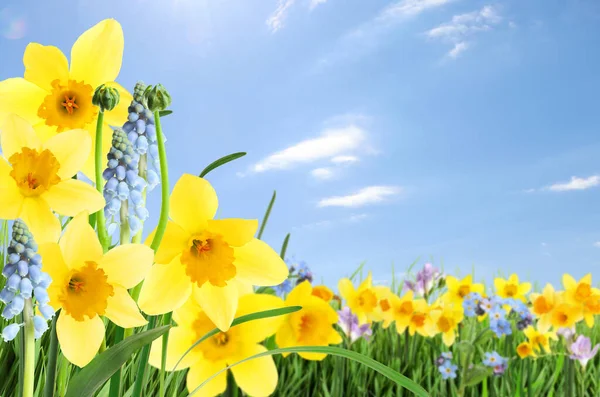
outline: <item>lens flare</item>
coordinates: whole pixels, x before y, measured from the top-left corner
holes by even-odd
[[[23,16],[9,8],[5,8],[0,11],[0,33],[4,38],[13,40],[20,39],[24,37],[27,31],[27,27],[26,20]]]

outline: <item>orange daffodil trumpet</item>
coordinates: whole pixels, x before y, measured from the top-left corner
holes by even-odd
[[[376,311],[379,300],[375,289],[372,284],[372,276],[370,271],[367,277],[356,290],[351,281],[347,278],[341,279],[338,284],[338,288],[341,296],[347,301],[347,304],[351,311],[357,315],[359,324],[364,324],[372,321],[377,315]]]
[[[150,248],[142,244],[127,244],[121,245],[103,254],[102,248],[94,231],[88,222],[88,215],[84,212],[74,217],[66,228],[64,234],[58,243],[47,243],[39,246],[39,252],[42,257],[44,268],[53,281],[48,288],[49,305],[57,310],[62,309],[56,324],[57,337],[63,353],[68,360],[79,367],[87,365],[98,352],[105,334],[104,324],[100,316],[105,316],[120,327],[127,328],[137,327],[145,325],[146,321],[139,311],[134,300],[129,296],[127,289],[132,288],[142,281],[152,265],[153,253]]]
[[[564,298],[567,303],[581,308],[586,323],[589,327],[593,327],[594,323],[594,316],[600,314],[600,289],[592,287],[592,278],[591,274],[587,274],[577,282],[573,277],[566,273],[563,277],[563,285],[565,289],[564,294]]]
[[[10,78],[0,82],[0,125],[4,123],[7,116],[12,113],[19,115],[32,124],[37,134],[43,142],[66,131],[74,129],[84,129],[91,137],[95,136],[98,108],[92,105],[92,97],[95,89],[103,83],[119,90],[121,98],[120,104],[113,110],[105,114],[105,120],[108,125],[121,125],[127,117],[127,108],[132,98],[130,94],[115,82],[121,67],[124,44],[123,32],[119,23],[109,18],[97,24],[82,34],[76,41],[71,50],[71,61],[70,68],[66,57],[57,47],[31,43],[26,47],[23,59],[25,67],[24,78]],[[85,154],[83,172],[92,179],[94,174],[94,162],[91,153],[95,144],[94,140]],[[111,134],[104,134],[102,154],[108,153],[111,145]]]
[[[268,351],[260,343],[275,333],[285,319],[280,316],[246,322],[231,328],[225,332],[220,332],[199,344],[190,351],[175,370],[189,369],[187,376],[187,388],[191,392],[210,377],[230,365],[254,355]],[[203,336],[217,327],[192,297],[181,307],[173,312],[173,318],[177,324],[170,332],[167,346],[166,369],[171,370],[188,349]],[[274,392],[278,381],[277,369],[271,355],[247,361],[231,368],[236,384],[246,393],[253,396],[267,396]],[[240,296],[237,306],[236,317],[267,310],[283,308],[283,301],[279,298],[271,295],[250,293]],[[227,372],[224,371],[210,381],[196,393],[201,397],[210,397],[219,395],[225,391],[227,386]],[[162,337],[152,343],[149,363],[157,368],[161,368],[162,344]]]
[[[218,205],[217,195],[207,180],[185,173],[176,184],[171,195],[170,218],[161,244],[155,256],[156,261],[143,285],[138,302],[141,309],[148,314],[155,315],[170,312],[181,307],[192,295],[213,323],[224,332],[228,330],[235,314],[239,297],[237,284],[268,286],[278,285],[288,277],[288,268],[276,252],[265,243],[253,237],[258,227],[258,220],[230,219],[214,220]]]
[[[91,139],[88,133],[83,130],[71,130],[52,137],[44,142],[38,137],[30,124],[21,117],[11,115],[5,118],[5,123],[0,126],[2,133],[0,137],[4,158],[0,158],[0,219],[15,219],[20,218],[26,223],[38,243],[57,242],[61,232],[61,224],[52,211],[65,216],[73,216],[82,211],[96,212],[105,206],[104,197],[91,186],[81,181],[71,179],[84,164],[91,146]]]

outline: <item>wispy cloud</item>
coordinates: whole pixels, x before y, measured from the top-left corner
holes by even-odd
[[[427,38],[439,40],[453,44],[453,48],[446,55],[451,58],[456,58],[462,53],[469,48],[469,43],[467,39],[478,33],[492,30],[492,28],[503,20],[498,11],[494,6],[486,5],[481,10],[453,16],[451,21],[442,24],[425,32]]]
[[[359,190],[358,192],[344,196],[336,196],[324,198],[319,201],[317,205],[319,207],[350,207],[354,208],[383,202],[391,197],[399,194],[402,190],[401,188],[393,186],[370,186]]]
[[[334,177],[334,172],[332,169],[328,168],[316,168],[311,171],[311,177],[312,175],[315,179],[324,180],[328,180]]]
[[[558,192],[577,190],[584,190],[600,185],[600,175],[594,175],[587,178],[583,178],[572,176],[569,182],[553,184],[544,189],[551,191]]]
[[[309,7],[311,10],[318,6],[318,5],[323,4],[327,2],[327,0],[311,0],[310,3]]]
[[[354,223],[359,222],[369,217],[369,215],[365,213],[361,213],[359,214],[355,214],[351,215],[348,219],[348,221]]]
[[[284,27],[284,22],[288,14],[290,9],[294,4],[296,0],[279,0],[278,5],[276,9],[269,17],[266,21],[267,25],[273,34],[279,30]]]
[[[305,140],[270,155],[260,161],[252,167],[252,171],[258,173],[276,169],[288,169],[299,164],[306,164],[325,159],[332,159],[338,156],[347,155],[351,152],[359,150],[365,143],[367,139],[367,135],[366,131],[355,125],[349,125],[344,127],[324,129],[320,137]]]
[[[336,156],[331,159],[331,162],[335,164],[351,164],[359,161],[359,158],[355,156],[347,155],[339,155],[341,156]]]
[[[594,247],[596,247],[600,248],[600,241],[596,242],[592,245],[594,245]]]

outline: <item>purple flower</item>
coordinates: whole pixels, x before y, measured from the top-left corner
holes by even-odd
[[[493,371],[494,375],[499,376],[503,375],[507,368],[508,364],[507,363],[509,362],[505,361],[498,365],[497,365],[493,367]]]
[[[372,331],[369,324],[358,325],[358,317],[352,313],[349,307],[344,307],[342,310],[338,311],[338,324],[342,330],[350,339],[351,344],[362,337],[368,341],[372,335]]]
[[[559,328],[556,333],[559,335],[563,336],[567,341],[571,341],[574,337],[576,332],[574,327],[569,328],[561,327],[563,328]]]
[[[595,356],[600,346],[598,343],[592,350],[591,345],[591,341],[589,338],[582,335],[579,335],[575,342],[570,345],[569,349],[571,353],[570,358],[574,360],[578,360],[584,369],[587,363],[587,362]]]
[[[433,267],[430,263],[426,263],[422,269],[417,273],[416,277],[416,281],[405,280],[404,287],[404,291],[411,290],[416,294],[421,296],[426,294],[430,292],[434,285],[434,283],[438,281],[441,276],[441,274],[437,268]]]

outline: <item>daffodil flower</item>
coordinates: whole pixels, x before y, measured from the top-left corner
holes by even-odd
[[[190,296],[194,297],[209,318],[223,331],[227,331],[234,317],[238,302],[238,284],[272,286],[282,283],[288,276],[288,268],[276,252],[265,243],[253,237],[258,226],[258,220],[230,219],[214,220],[218,205],[217,195],[207,180],[185,173],[176,184],[171,195],[170,216],[162,242],[155,256],[155,264],[144,282],[138,301],[140,308],[147,314],[155,315],[170,312],[182,306]],[[147,240],[152,240],[154,231]]]
[[[541,294],[535,293],[531,293],[532,311],[538,318],[537,327],[542,332],[547,332],[551,327],[551,319],[552,311],[558,301],[558,297],[552,285],[548,283],[544,288]]]
[[[528,341],[532,347],[534,351],[538,351],[542,349],[547,353],[551,353],[550,343],[550,339],[556,340],[558,338],[555,332],[546,332],[540,331],[532,326],[528,326],[524,331],[524,333],[528,339]]]
[[[276,343],[280,348],[298,346],[324,346],[342,343],[343,339],[341,336],[332,326],[338,322],[338,314],[329,304],[322,299],[312,294],[312,287],[309,281],[304,281],[295,287],[288,295],[285,301],[285,306],[301,306],[302,310],[286,315],[285,321],[277,332],[276,337]],[[327,354],[302,352],[298,354],[303,358],[309,360],[321,360],[325,358]],[[290,353],[284,353],[285,358]]]
[[[0,126],[10,113],[17,114],[30,122],[43,142],[64,131],[75,129],[84,129],[94,138],[99,108],[92,105],[92,97],[95,89],[103,83],[118,89],[121,97],[119,106],[105,114],[105,122],[110,125],[122,125],[127,118],[127,108],[132,98],[130,94],[114,81],[117,77],[121,68],[124,40],[122,29],[119,23],[109,18],[97,24],[82,34],[76,41],[71,50],[71,61],[70,68],[66,57],[57,47],[31,43],[26,47],[23,59],[25,67],[24,78],[10,78],[0,82]],[[91,154],[95,143],[92,139],[92,145],[85,154],[85,165],[82,171],[93,180],[94,170],[94,158]],[[104,134],[103,145],[103,154],[108,153],[111,143],[111,134]]]
[[[500,278],[494,278],[494,284],[497,295],[503,298],[509,298],[518,299],[524,302],[526,301],[525,295],[529,292],[531,288],[531,284],[529,282],[519,283],[519,279],[516,274],[512,274],[507,280]]]
[[[249,357],[267,351],[260,343],[277,331],[283,320],[283,316],[279,316],[246,322],[212,336],[192,349],[175,369],[180,370],[189,368],[187,376],[187,388],[191,392],[210,377],[230,365]],[[170,330],[167,348],[166,369],[171,371],[182,356],[196,341],[217,327],[193,298],[173,313],[173,318],[178,325]],[[278,381],[278,373],[273,359],[270,355],[247,361],[231,368],[236,383],[246,394],[254,396],[267,396],[274,392]],[[283,308],[283,301],[279,298],[271,295],[249,293],[240,297],[236,313],[236,317],[267,310]],[[210,397],[219,395],[225,391],[227,386],[227,372],[224,371],[206,384],[195,394],[201,397]],[[153,341],[149,362],[153,366],[161,368],[162,338]]]
[[[462,307],[446,303],[439,306],[439,310],[431,310],[431,317],[435,327],[435,331],[442,334],[442,340],[446,346],[450,346],[455,342],[458,325],[463,319],[464,316]]]
[[[44,144],[38,137],[32,127],[26,120],[11,114],[1,128],[2,133],[0,137],[4,158],[0,158],[0,219],[14,219],[21,218],[27,225],[38,243],[58,241],[62,226],[52,210],[62,215],[73,216],[82,211],[96,212],[104,206],[104,197],[90,185],[82,181],[71,179],[80,169],[84,163],[91,144],[91,139],[85,130],[67,131],[48,139]]]
[[[455,303],[461,304],[467,295],[471,293],[476,293],[483,294],[484,290],[483,284],[475,283],[472,282],[472,275],[468,275],[461,280],[451,276],[446,277],[446,283],[448,287],[448,291],[445,295],[445,299],[449,300],[450,302]]]
[[[117,247],[104,254],[98,238],[89,223],[87,213],[83,212],[72,219],[59,242],[40,245],[39,250],[43,260],[45,270],[53,280],[48,289],[49,305],[56,309],[62,309],[56,324],[57,337],[63,353],[68,360],[79,367],[87,365],[97,353],[105,334],[104,324],[100,316],[105,316],[120,327],[127,328],[144,326],[147,322],[126,290],[140,283],[152,265],[153,253],[150,248],[142,244],[125,244]]]
[[[377,308],[378,298],[375,290],[372,284],[372,275],[370,271],[367,277],[356,290],[351,281],[347,278],[341,279],[338,284],[338,287],[340,294],[347,302],[348,307],[356,314],[359,320],[359,325],[372,321],[376,315],[374,310]]]

